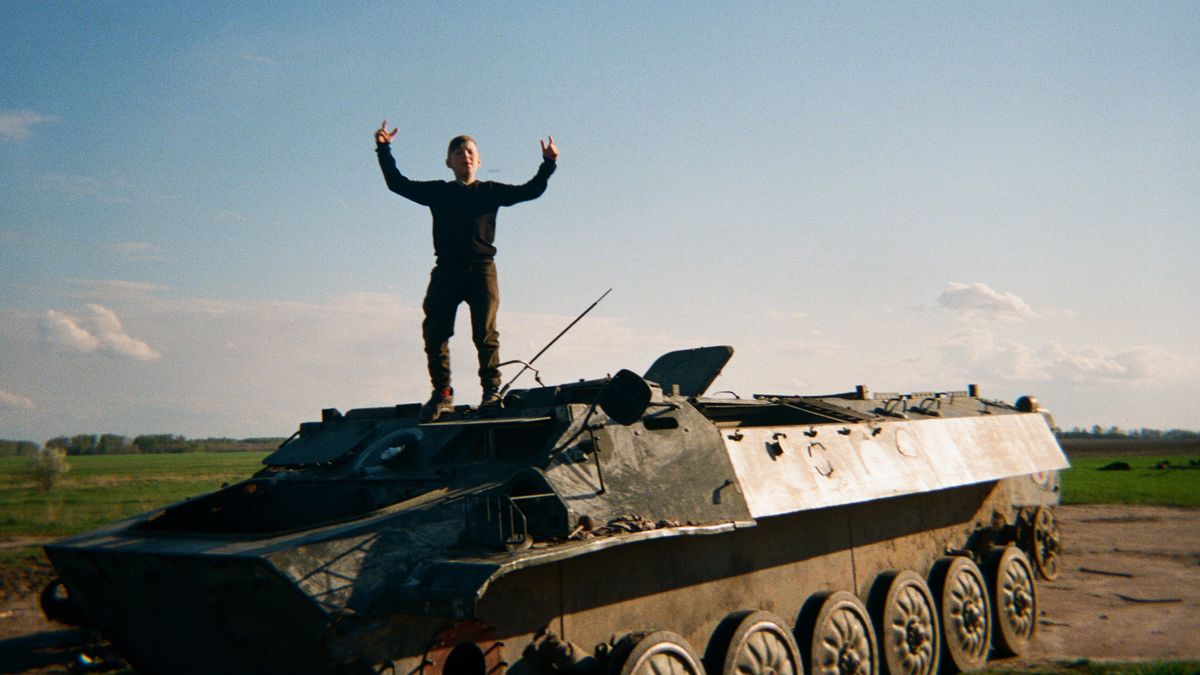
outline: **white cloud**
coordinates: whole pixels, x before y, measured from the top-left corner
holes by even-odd
[[[49,342],[72,351],[87,353],[98,351],[100,345],[100,340],[88,330],[82,327],[75,318],[54,310],[47,310],[47,319],[44,325],[46,337]]]
[[[1002,293],[994,290],[982,283],[972,283],[950,282],[946,289],[939,294],[936,300],[936,306],[967,319],[1000,320],[1034,317],[1032,309],[1019,297],[1011,293]]]
[[[99,353],[142,361],[153,361],[161,358],[161,354],[144,342],[129,335],[116,314],[112,310],[97,304],[87,304],[92,316],[84,318],[75,317],[55,310],[48,310],[43,325],[45,338],[48,342],[66,350],[83,353]]]
[[[34,408],[34,404],[31,399],[13,394],[0,389],[0,410],[26,410]]]
[[[1029,347],[1015,341],[1000,339],[991,332],[975,329],[970,329],[948,337],[941,345],[943,358],[950,364],[961,367],[976,377],[984,373],[990,378],[1008,381],[1040,381],[1049,379],[1044,362],[1037,358]]]
[[[1090,347],[1074,352],[1069,351],[1059,344],[1053,343],[1039,350],[1038,357],[1047,364],[1047,370],[1054,379],[1076,382],[1099,381],[1132,381],[1153,379],[1169,373],[1163,366],[1172,359],[1171,355],[1155,348],[1141,347],[1116,352],[1098,347]]]
[[[0,113],[0,137],[9,140],[22,140],[31,136],[33,126],[51,121],[53,118],[31,111],[7,111]]]
[[[1093,385],[1123,383],[1156,384],[1193,376],[1199,369],[1194,361],[1157,347],[1143,346],[1120,350],[1091,346],[1073,349],[1054,343],[1035,349],[1013,340],[1001,339],[991,332],[980,330],[968,330],[950,337],[942,343],[942,356],[951,365],[1005,381],[1054,381]]]
[[[125,330],[115,312],[100,305],[90,304],[87,307],[93,311],[93,324],[97,330],[103,347],[114,354],[144,361],[151,361],[159,359],[161,355],[144,342],[129,335]]]

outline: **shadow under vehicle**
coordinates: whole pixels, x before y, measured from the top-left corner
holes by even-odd
[[[431,424],[418,423],[418,404],[321,413],[264,460],[265,468],[244,482],[45,547],[72,605],[85,623],[103,630],[140,673],[394,673],[398,675],[490,675],[563,672],[734,674],[925,673],[981,667],[992,654],[1024,652],[1037,625],[1037,581],[1056,574],[1060,548],[1052,508],[1058,501],[1058,470],[1068,466],[1045,414],[1029,396],[1013,405],[980,397],[976,390],[882,395],[863,388],[832,395],[705,396],[734,350],[725,346],[666,353],[642,376],[623,370],[612,377],[508,392],[500,408],[458,408]]]

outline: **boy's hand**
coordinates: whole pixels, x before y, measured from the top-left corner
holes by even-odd
[[[386,128],[386,118],[381,122],[381,126],[375,133],[375,139],[377,143],[382,145],[390,143],[398,130],[398,128],[393,128],[391,132],[389,133]]]
[[[555,161],[559,155],[559,151],[551,135],[548,139],[548,143],[545,141],[539,141],[541,145],[542,155],[545,160]]]

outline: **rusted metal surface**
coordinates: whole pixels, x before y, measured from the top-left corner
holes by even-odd
[[[1018,407],[978,397],[977,391],[871,394],[865,387],[826,396],[762,395],[749,400],[702,396],[733,351],[721,346],[666,354],[643,378],[625,370],[613,378],[510,391],[499,408],[458,408],[431,424],[418,424],[416,404],[324,413],[268,458],[265,470],[243,483],[48,546],[46,551],[89,622],[113,635],[141,672],[349,672],[444,673],[448,662],[472,675],[533,672],[549,661],[620,667],[613,637],[667,630],[701,653],[721,653],[730,616],[768,610],[794,628],[815,596],[842,591],[865,601],[881,579],[905,570],[925,578],[948,552],[982,561],[995,548],[1014,543],[1052,563],[1058,540],[1047,534],[1048,508],[1058,501],[1056,472],[1067,463],[1035,403]]]

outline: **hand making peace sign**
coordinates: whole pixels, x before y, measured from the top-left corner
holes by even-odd
[[[539,141],[541,145],[542,155],[544,159],[553,161],[557,159],[559,152],[552,136],[548,136],[548,143],[545,141]]]
[[[381,126],[375,133],[375,139],[378,144],[389,144],[399,129],[394,127],[390,133],[386,130],[386,118],[381,122]]]

